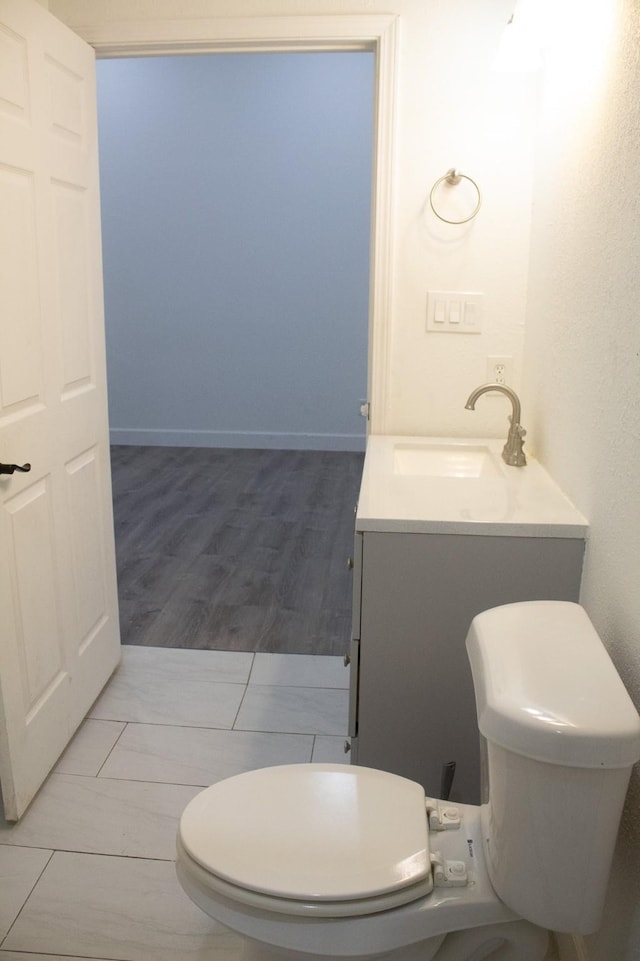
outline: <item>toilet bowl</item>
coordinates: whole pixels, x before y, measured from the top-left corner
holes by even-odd
[[[203,911],[252,941],[246,956],[256,960],[295,958],[381,958],[466,961],[482,946],[501,948],[503,961],[540,961],[545,955],[548,932],[519,919],[494,893],[484,861],[479,807],[428,800],[419,784],[385,772],[348,765],[303,764],[260,769],[228,779],[198,794],[183,812],[178,836],[177,873],[183,889]]]
[[[393,961],[542,961],[547,951],[548,929],[587,934],[598,928],[620,815],[632,765],[640,756],[640,719],[586,614],[578,605],[561,602],[527,602],[486,611],[473,620],[467,639],[481,739],[486,800],[481,806],[454,804],[426,797],[421,785],[389,773],[351,765],[295,764],[252,771],[217,783],[195,796],[183,813],[178,831],[176,869],[183,890],[206,914],[245,937],[245,961],[284,961],[290,959],[378,958]]]

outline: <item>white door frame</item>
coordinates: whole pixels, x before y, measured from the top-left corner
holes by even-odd
[[[95,49],[97,57],[159,56],[218,52],[371,51],[375,54],[374,146],[372,188],[369,317],[368,396],[371,403],[368,430],[373,433],[385,433],[390,342],[390,320],[392,297],[392,196],[394,181],[394,128],[398,34],[398,18],[390,15],[355,15],[351,16],[316,16],[221,18],[190,20],[115,21],[97,25],[79,25],[72,28]]]

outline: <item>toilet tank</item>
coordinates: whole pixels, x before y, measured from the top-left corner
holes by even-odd
[[[526,920],[555,931],[588,934],[599,927],[613,851],[632,765],[640,758],[640,718],[601,641],[584,610],[577,604],[554,601],[536,601],[507,605],[484,612],[473,619],[466,642],[473,677],[483,758],[481,818],[486,861],[492,883],[501,900]]]

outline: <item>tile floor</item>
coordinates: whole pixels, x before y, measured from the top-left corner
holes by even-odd
[[[204,786],[235,773],[267,765],[315,760],[344,762],[343,744],[347,728],[348,673],[341,658],[300,655],[195,651],[125,646],[120,666],[23,819],[15,826],[0,820],[0,961],[77,961],[88,958],[109,961],[240,961],[239,941],[193,906],[176,882],[173,863],[176,823],[187,802]]]

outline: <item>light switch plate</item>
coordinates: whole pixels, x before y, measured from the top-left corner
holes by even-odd
[[[427,317],[426,330],[433,332],[479,334],[482,330],[484,306],[484,294],[479,292],[441,291],[429,290],[427,296]]]

